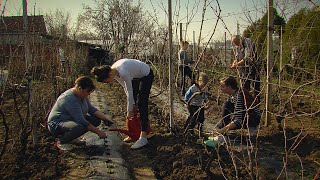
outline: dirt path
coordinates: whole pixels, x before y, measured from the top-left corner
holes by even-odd
[[[66,157],[65,161],[69,167],[69,169],[62,179],[130,179],[129,171],[126,166],[126,163],[122,157],[121,153],[122,149],[122,141],[119,137],[117,132],[108,132],[108,137],[105,139],[100,139],[95,133],[88,132],[82,136],[86,142],[86,146],[64,152]],[[92,104],[100,110],[104,112],[108,113],[108,108],[106,105],[106,101],[104,97],[104,93],[98,90],[90,95],[90,100]],[[108,127],[102,123],[98,128],[102,130],[107,131]]]

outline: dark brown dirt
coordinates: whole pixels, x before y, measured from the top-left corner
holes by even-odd
[[[214,150],[209,149],[201,144],[196,143],[197,138],[183,136],[181,128],[184,120],[176,117],[176,126],[175,133],[170,133],[167,126],[168,122],[168,116],[163,110],[165,105],[159,100],[152,98],[150,104],[150,119],[154,135],[149,141],[149,145],[144,148],[136,150],[130,150],[128,145],[123,146],[123,155],[128,163],[128,167],[132,173],[132,178],[135,179],[134,168],[139,167],[151,167],[151,168],[157,179],[233,179],[237,178],[242,179],[251,179],[250,174],[253,178],[264,179],[275,179],[279,176],[282,179],[300,179],[302,176],[308,179],[314,179],[319,172],[320,166],[320,118],[318,113],[312,117],[294,118],[286,120],[286,126],[285,131],[279,131],[277,124],[274,123],[267,128],[261,128],[256,146],[258,150],[251,154],[253,160],[253,170],[248,167],[248,155],[247,151],[237,152],[228,150],[223,146]],[[40,142],[39,147],[33,147],[29,138],[25,156],[17,156],[18,152],[16,138],[19,134],[10,132],[10,137],[8,146],[5,154],[0,161],[0,179],[60,179],[73,168],[80,167],[85,170],[89,167],[86,163],[86,157],[90,156],[90,150],[86,149],[82,159],[72,163],[68,163],[68,159],[72,154],[58,151],[54,145],[55,141],[45,129],[41,129],[40,134]],[[100,85],[99,89],[103,90],[106,94],[106,99],[113,115],[114,120],[118,126],[124,126],[125,108],[126,99],[121,86],[112,85],[112,89],[107,85]],[[206,115],[206,123],[214,123],[219,115],[218,111],[221,104],[214,104],[213,111]],[[10,120],[10,127],[19,126],[19,121],[15,119],[12,112],[4,112],[13,116]],[[0,148],[3,144],[3,129],[1,129],[0,138]],[[235,160],[233,162],[231,157],[230,152],[234,153]],[[287,164],[286,169],[282,169],[285,161]],[[240,136],[241,132],[237,132],[235,136]],[[297,99],[296,105],[300,102]],[[4,128],[1,124],[0,128]]]
[[[63,152],[59,152],[55,147],[54,143],[54,139],[52,139],[50,134],[43,130],[40,134],[42,137],[38,147],[34,147],[31,143],[29,143],[25,154],[23,156],[19,154],[19,151],[15,149],[13,142],[10,143],[6,153],[4,155],[0,163],[1,171],[0,175],[1,179],[42,179],[40,178],[49,179],[54,179],[63,175],[64,171],[69,168],[65,165]]]
[[[240,179],[268,179],[285,178],[294,179],[303,177],[314,178],[319,171],[320,165],[319,153],[320,145],[319,126],[315,125],[320,122],[319,114],[313,119],[303,119],[303,121],[296,119],[287,120],[285,131],[279,131],[278,124],[274,123],[267,128],[261,127],[258,138],[253,140],[257,149],[250,154],[253,160],[252,172],[248,166],[248,152],[245,150],[241,152],[232,151],[234,154],[234,165],[229,151],[222,145],[219,149],[213,150],[209,149],[203,145],[197,143],[197,137],[184,137],[181,128],[185,120],[176,117],[176,128],[174,133],[169,133],[168,126],[168,115],[164,113],[167,108],[163,103],[164,101],[152,97],[150,105],[150,118],[154,135],[149,141],[149,145],[145,148],[137,150],[130,150],[128,145],[124,145],[123,150],[123,155],[132,169],[139,167],[151,167],[157,179],[233,179],[237,177]],[[218,117],[217,111],[220,108],[213,108],[212,112],[207,114],[206,123],[214,123],[213,119]],[[119,126],[124,126],[122,117],[124,113],[119,116],[114,117]],[[283,159],[287,164],[287,169],[283,169]],[[234,136],[240,137],[242,132],[238,131]],[[301,123],[305,125],[301,129]],[[241,143],[246,146],[245,142]],[[216,103],[213,107],[217,107]],[[114,108],[114,112],[118,112]],[[118,106],[123,106],[119,103]]]

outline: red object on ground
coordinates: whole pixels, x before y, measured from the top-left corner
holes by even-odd
[[[135,141],[139,139],[141,131],[141,126],[140,115],[138,114],[136,114],[130,118],[127,118],[126,121],[126,125],[127,129],[113,128],[109,129],[109,131],[118,131],[129,136],[131,139]],[[148,121],[148,126],[147,131],[148,135],[151,131],[150,124]]]

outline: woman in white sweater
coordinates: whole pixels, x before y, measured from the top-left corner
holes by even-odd
[[[136,149],[145,146],[148,142],[147,138],[148,118],[148,101],[151,88],[153,82],[154,76],[152,69],[145,63],[135,59],[120,59],[111,66],[103,65],[105,66],[94,67],[91,72],[94,76],[95,75],[98,82],[108,83],[112,83],[116,79],[123,87],[127,96],[127,118],[131,118],[138,107],[140,113],[141,123],[141,132],[140,137],[131,147],[131,149]],[[124,140],[129,142],[130,138],[129,137]]]

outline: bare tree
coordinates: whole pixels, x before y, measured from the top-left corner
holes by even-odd
[[[150,38],[153,34],[153,25],[143,14],[141,4],[134,5],[132,0],[95,0],[96,7],[84,6],[85,13],[82,15],[88,19],[86,19],[92,26],[97,33],[99,38],[105,41],[108,48],[110,49],[114,47],[117,53],[124,55],[126,55],[131,52],[138,53],[138,48],[141,50],[142,44],[144,46],[149,44]],[[110,38],[111,41],[107,42]]]
[[[65,13],[62,11],[57,9],[55,12],[50,12],[45,15],[45,21],[48,32],[51,36],[58,37],[62,39],[63,39],[68,36],[71,36],[70,31],[71,33],[71,22],[70,13]]]

